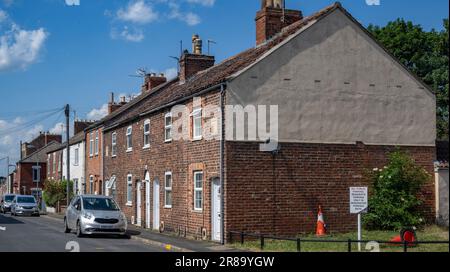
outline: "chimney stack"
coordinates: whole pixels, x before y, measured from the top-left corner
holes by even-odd
[[[180,82],[184,82],[199,72],[207,69],[215,65],[215,60],[214,56],[203,55],[202,49],[203,43],[198,34],[194,34],[192,38],[192,53],[189,53],[186,49],[180,59]]]
[[[302,12],[297,10],[289,10],[285,8],[284,0],[261,0],[261,10],[257,12],[256,19],[256,44],[259,45],[269,40],[279,33],[280,33],[283,28],[303,19]]]
[[[142,87],[142,93],[149,92],[153,90],[157,87],[167,82],[167,79],[163,73],[162,73],[158,75],[155,73],[150,73],[152,74],[147,74],[145,77],[145,81]]]
[[[83,130],[94,123],[92,121],[84,120],[75,120],[74,123],[74,135],[75,135],[83,131],[85,131]]]
[[[122,106],[123,105],[115,103],[115,99],[114,94],[112,91],[110,95],[110,100],[108,104],[108,115],[114,112]]]

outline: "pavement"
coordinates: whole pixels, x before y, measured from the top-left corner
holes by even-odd
[[[131,225],[129,225],[128,233],[129,239],[99,236],[83,238],[78,238],[73,234],[64,234],[63,229],[63,215],[57,214],[49,214],[38,217],[11,217],[9,214],[5,215],[0,214],[0,227],[6,227],[5,231],[0,230],[0,251],[41,251],[45,252],[62,251],[68,251],[65,247],[69,247],[74,243],[67,245],[68,242],[73,241],[79,243],[82,252],[102,251],[115,252],[115,251],[122,252],[236,252],[236,250],[211,242],[191,240],[159,233]],[[45,244],[41,242],[45,240]]]

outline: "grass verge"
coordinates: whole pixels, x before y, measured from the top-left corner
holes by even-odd
[[[348,243],[325,243],[301,242],[301,252],[348,252]],[[448,230],[437,226],[427,226],[422,230],[418,230],[416,233],[419,241],[449,241],[449,234]],[[264,252],[297,252],[297,241],[284,241],[278,240],[264,239]],[[374,240],[383,241],[388,241],[400,233],[393,231],[363,231],[362,239],[370,241]],[[449,252],[449,244],[419,244],[418,246],[408,248],[408,252]],[[248,240],[242,245],[239,237],[235,234],[234,243],[230,245],[236,249],[262,252],[260,239],[252,241]],[[347,239],[357,240],[357,233],[346,233],[344,234],[331,234],[323,238],[318,238],[314,235],[303,235],[297,237],[302,239],[325,240],[349,240]],[[380,252],[403,252],[403,247],[385,244],[380,244],[379,247]],[[362,243],[361,247],[363,252],[371,252],[371,245]],[[359,247],[356,243],[352,243],[352,251],[357,252]]]

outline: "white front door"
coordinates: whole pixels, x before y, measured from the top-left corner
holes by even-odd
[[[151,185],[149,172],[146,172],[145,177],[146,192],[145,197],[145,202],[146,212],[145,216],[146,220],[146,228],[150,229],[151,227],[151,222],[150,218],[151,210],[150,212],[151,207],[151,203],[150,202],[151,198],[150,195],[151,189],[150,187]]]
[[[160,226],[160,202],[159,198],[160,188],[159,180],[157,179],[154,180],[153,189],[153,229],[155,230],[159,230]]]
[[[143,225],[142,224],[142,217],[141,213],[142,209],[141,208],[142,204],[141,197],[141,192],[142,182],[138,181],[140,182],[137,182],[136,191],[136,224],[139,226]]]
[[[221,183],[219,178],[215,178],[212,183],[211,192],[211,201],[212,201],[211,205],[212,209],[211,208],[212,230],[211,229],[212,236],[212,240],[215,241],[220,242],[222,238],[221,223],[222,223],[221,212]]]

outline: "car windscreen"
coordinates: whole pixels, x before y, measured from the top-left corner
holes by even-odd
[[[92,197],[90,198],[83,198],[83,206],[85,210],[91,210],[110,211],[118,211],[119,209],[114,200],[106,198],[96,198]]]
[[[35,198],[33,197],[17,197],[17,203],[19,203],[34,204],[35,202]]]
[[[14,195],[9,195],[5,196],[5,202],[12,202],[14,198]]]

